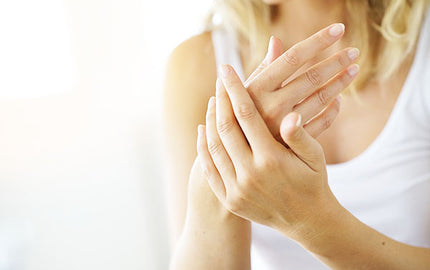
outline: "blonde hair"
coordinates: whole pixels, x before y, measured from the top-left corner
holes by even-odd
[[[413,52],[419,36],[422,21],[425,15],[430,0],[345,0],[349,32],[349,40],[354,41],[352,45],[359,48],[361,55],[358,63],[360,67],[360,73],[350,89],[360,89],[371,80],[382,81],[390,77],[400,68],[402,64]],[[217,16],[221,16],[223,25],[234,32],[240,45],[246,44],[248,49],[246,53],[249,60],[244,68],[248,74],[254,69],[263,58],[267,49],[267,43],[270,36],[269,28],[272,17],[276,10],[276,6],[271,6],[260,0],[214,0],[214,4],[208,17],[207,25],[209,29],[214,27],[213,21]]]

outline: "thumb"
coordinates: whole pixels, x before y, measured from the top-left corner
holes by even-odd
[[[246,81],[245,83],[245,87],[247,87],[253,79],[257,77],[260,73],[283,53],[283,49],[281,41],[277,38],[273,36],[270,39],[267,52],[265,57],[258,67],[257,68],[249,77]]]
[[[283,119],[280,128],[280,135],[284,141],[296,155],[299,158],[309,166],[312,170],[319,171],[325,167],[325,160],[323,151],[321,146],[311,135],[306,132],[302,126],[301,119],[301,115],[295,112],[291,112]]]

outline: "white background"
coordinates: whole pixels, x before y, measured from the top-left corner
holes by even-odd
[[[161,145],[160,134],[162,83],[165,62],[170,52],[178,43],[202,29],[202,21],[211,0],[161,1],[137,0],[14,0],[0,2],[0,270],[101,269],[166,269],[168,262],[167,229],[163,193],[163,161],[159,150]]]

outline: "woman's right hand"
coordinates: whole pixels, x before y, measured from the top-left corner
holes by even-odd
[[[337,116],[340,104],[336,98],[355,78],[359,69],[358,65],[353,63],[358,59],[359,52],[358,48],[346,48],[305,70],[301,70],[308,62],[341,38],[344,33],[344,25],[337,23],[325,28],[308,38],[300,42],[281,54],[283,50],[279,39],[272,37],[266,57],[258,68],[250,75],[245,84],[257,108],[273,135],[279,142],[283,143],[279,133],[281,122],[285,115],[293,111],[301,114],[306,131],[315,138],[328,128]]]

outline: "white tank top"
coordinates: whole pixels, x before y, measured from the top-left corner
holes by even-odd
[[[361,221],[385,235],[403,243],[423,247],[430,248],[430,12],[428,12],[422,28],[414,61],[391,114],[383,130],[369,147],[357,157],[347,162],[327,166],[329,186],[341,204]],[[329,269],[298,244],[270,228],[253,222],[252,231],[251,264],[253,269],[261,270],[308,269]],[[212,38],[217,64],[231,64],[238,72],[243,80],[242,68],[234,36],[221,28],[212,32]]]

